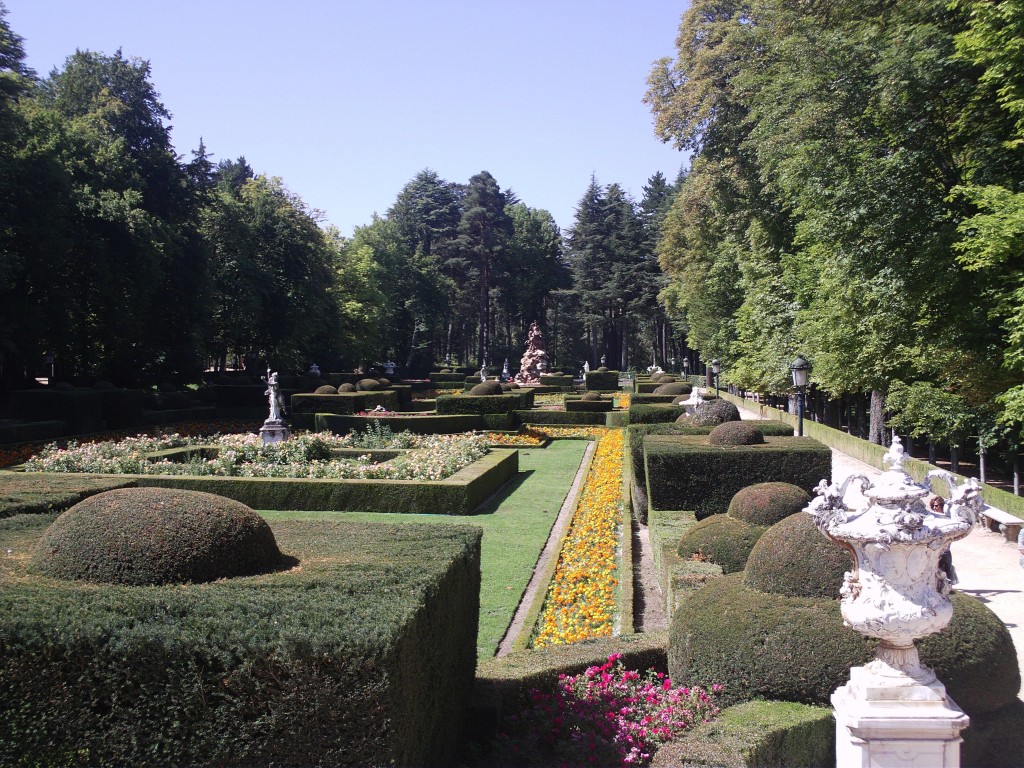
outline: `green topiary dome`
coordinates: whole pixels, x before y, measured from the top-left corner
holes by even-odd
[[[670,677],[695,685],[725,684],[721,706],[755,698],[790,701],[828,706],[832,692],[849,679],[849,667],[866,663],[873,657],[875,643],[843,625],[838,599],[798,598],[760,592],[744,587],[742,574],[734,573],[715,580],[686,598],[674,614],[670,631],[668,656]],[[976,598],[955,591],[951,596],[955,610],[949,627],[919,643],[921,662],[933,668],[951,696],[971,717],[998,709],[1014,701],[1020,688],[1020,676],[1010,633],[995,614]]]
[[[337,392],[341,393],[346,392],[357,392],[356,386],[350,383],[343,383],[338,386]]]
[[[337,394],[338,389],[330,385],[324,385],[316,388],[314,394],[324,395],[327,394]]]
[[[714,428],[708,435],[709,444],[719,446],[732,446],[764,444],[764,435],[758,427],[750,422],[738,421],[729,421]]]
[[[726,514],[754,525],[770,526],[802,510],[810,503],[811,497],[809,493],[794,484],[782,482],[765,482],[748,486],[735,493]]]
[[[822,535],[815,525],[812,516],[806,513],[799,513],[787,517],[767,530],[749,554],[745,574],[745,586],[759,591],[796,597],[821,597],[838,599],[845,572],[853,567],[852,557],[846,550]]]
[[[654,394],[665,395],[689,395],[692,391],[692,385],[685,382],[673,382],[662,383],[654,389]]]
[[[61,514],[44,533],[29,563],[29,571],[54,578],[138,586],[208,581],[271,572],[281,567],[283,559],[269,525],[257,513],[241,503],[208,493],[162,488],[128,488],[105,492],[85,499]]]
[[[597,372],[607,372],[609,369],[605,366],[601,366],[596,369]]]
[[[600,393],[596,391],[588,391],[582,395],[581,400],[588,401],[600,401],[601,397]]]
[[[500,395],[504,393],[499,382],[493,381],[486,381],[476,385],[471,388],[468,394],[474,396],[485,396]]]
[[[740,421],[740,416],[737,406],[727,401],[719,399],[714,399],[700,404],[694,409],[694,413],[690,418],[690,423],[696,426],[716,426],[731,421]]]
[[[766,529],[760,526],[754,526],[723,514],[716,514],[702,520],[688,530],[682,537],[678,546],[678,555],[686,560],[699,553],[703,558],[721,566],[724,573],[732,573],[743,570],[749,554],[756,543]]]
[[[356,388],[359,391],[380,391],[382,387],[378,379],[366,378],[358,381]]]
[[[380,385],[381,389],[388,389],[391,385],[391,381],[386,378],[382,377],[377,379],[377,380]]]

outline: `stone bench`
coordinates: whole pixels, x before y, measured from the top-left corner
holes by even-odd
[[[998,509],[989,506],[979,513],[979,524],[995,532],[1001,532],[1008,542],[1016,543],[1021,527],[1024,523],[1022,519]]]

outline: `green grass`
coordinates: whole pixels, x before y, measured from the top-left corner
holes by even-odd
[[[586,448],[586,441],[559,439],[546,448],[520,449],[519,475],[505,486],[474,515],[454,518],[442,515],[329,512],[262,511],[267,520],[304,519],[339,519],[386,523],[429,522],[441,524],[456,523],[478,525],[483,529],[481,564],[482,576],[480,622],[477,644],[478,659],[484,660],[494,655],[523,595],[538,557],[571,484]]]

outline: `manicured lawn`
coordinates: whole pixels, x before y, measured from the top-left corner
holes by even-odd
[[[441,524],[474,524],[483,527],[481,600],[480,623],[477,645],[478,658],[485,659],[494,655],[529,582],[535,564],[578,468],[588,443],[581,440],[557,440],[546,448],[520,449],[520,474],[471,517],[460,516],[342,512],[316,512],[262,511],[267,520],[325,518],[395,523],[418,522],[433,522]]]

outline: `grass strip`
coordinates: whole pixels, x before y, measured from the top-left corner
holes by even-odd
[[[477,643],[478,659],[486,659],[494,656],[529,582],[535,565],[563,501],[571,485],[586,447],[585,441],[559,440],[544,448],[519,449],[520,473],[473,515],[453,519],[442,515],[320,512],[262,511],[267,520],[331,518],[358,521],[395,523],[428,522],[442,524],[460,523],[480,526],[484,531],[481,556],[482,571],[480,621]]]

